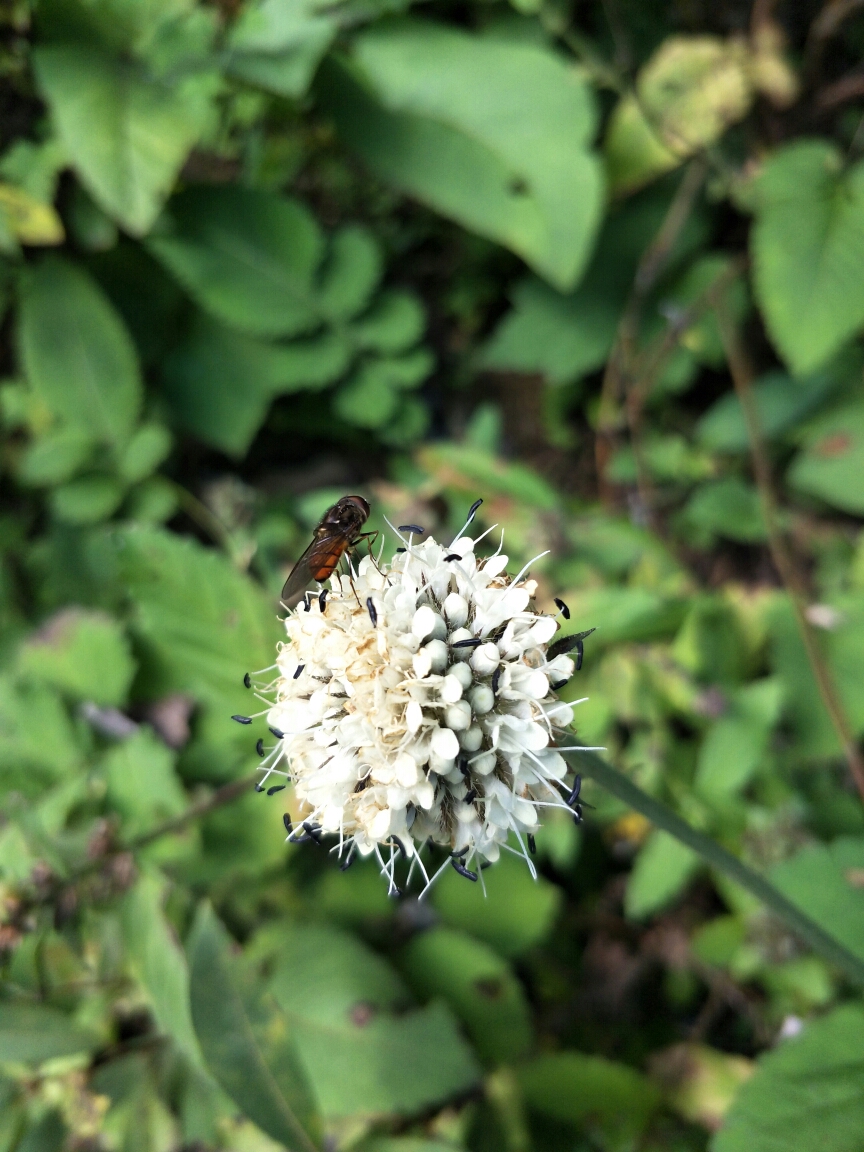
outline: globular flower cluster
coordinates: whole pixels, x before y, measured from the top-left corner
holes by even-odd
[[[548,648],[559,627],[558,617],[535,611],[531,603],[537,584],[522,572],[512,580],[505,573],[509,558],[499,552],[483,560],[475,554],[475,539],[462,535],[448,549],[431,538],[417,544],[409,533],[389,565],[364,557],[351,575],[333,575],[330,589],[307,597],[284,621],[288,640],[280,647],[268,721],[279,741],[262,765],[266,781],[274,774],[290,779],[302,811],[300,836],[336,833],[343,863],[375,852],[393,890],[395,859],[405,856],[432,883],[418,850],[428,840],[447,847],[458,870],[475,880],[470,865],[496,861],[503,847],[525,855],[525,840],[532,846],[543,806],[566,806],[559,789],[567,789],[568,766],[558,747],[573,718],[573,706],[560,700],[554,691],[573,675],[574,661],[568,654],[551,655]]]

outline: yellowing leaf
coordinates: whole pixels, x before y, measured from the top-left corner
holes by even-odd
[[[36,199],[21,189],[7,183],[0,183],[0,210],[5,218],[8,228],[20,242],[26,245],[45,246],[60,244],[66,238],[61,220],[52,206]]]

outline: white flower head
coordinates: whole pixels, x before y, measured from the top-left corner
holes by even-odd
[[[262,763],[262,787],[273,774],[292,781],[303,823],[289,834],[292,840],[334,833],[344,868],[356,855],[376,854],[392,892],[396,890],[395,865],[400,856],[410,861],[409,881],[416,865],[428,888],[432,881],[418,852],[428,840],[446,847],[457,870],[475,880],[482,865],[497,860],[503,848],[525,856],[526,839],[531,849],[543,807],[568,807],[559,790],[563,788],[578,819],[581,811],[566,780],[569,769],[558,747],[573,718],[573,707],[554,692],[574,674],[574,659],[548,650],[559,627],[558,617],[534,610],[535,583],[524,570],[512,579],[506,575],[508,557],[499,551],[483,560],[474,553],[478,540],[462,534],[447,548],[430,537],[418,544],[410,533],[388,565],[364,556],[349,575],[333,575],[329,590],[309,595],[285,619],[287,639],[277,654],[278,677],[270,686],[268,721],[279,742]]]

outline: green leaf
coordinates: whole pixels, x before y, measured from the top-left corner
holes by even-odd
[[[493,947],[503,956],[517,956],[547,937],[561,904],[562,893],[559,888],[542,878],[532,879],[526,863],[506,855],[483,875],[488,898],[478,884],[471,884],[449,868],[433,888],[433,903],[445,924],[469,933]]]
[[[210,909],[204,905],[197,916],[189,946],[192,1018],[205,1059],[216,1079],[241,1110],[264,1131],[291,1150],[313,1151],[318,1127],[310,1094],[284,1021],[271,1013],[265,1026],[268,1034],[263,1044],[256,1032],[228,955],[229,937]]]
[[[142,385],[135,349],[122,321],[97,285],[80,268],[51,257],[30,268],[22,276],[17,338],[28,382],[49,410],[67,425],[96,440],[119,447],[130,437],[142,402]]]
[[[229,711],[235,710],[244,672],[272,665],[279,633],[273,605],[251,579],[233,568],[224,556],[191,540],[158,529],[138,526],[119,531],[115,538],[124,581],[134,606],[134,628],[144,644],[151,668],[163,691],[190,692]]]
[[[147,728],[142,727],[137,733],[118,744],[108,752],[100,764],[107,782],[109,804],[124,817],[124,836],[130,837],[147,832],[162,821],[182,813],[186,806],[185,794],[174,771],[175,754]]]
[[[374,360],[363,365],[352,378],[344,384],[337,394],[334,405],[336,411],[344,420],[361,428],[380,428],[387,424],[396,411],[399,403],[399,390],[416,387],[430,374],[434,363],[432,356],[426,349],[420,349],[401,358]]]
[[[59,135],[80,178],[99,205],[134,235],[145,235],[156,218],[191,147],[199,137],[210,120],[213,77],[206,72],[192,75],[172,86],[150,75],[130,60],[115,59],[90,46],[79,45],[40,47],[33,53],[38,84],[49,105]]]
[[[317,66],[336,34],[338,25],[331,16],[316,12],[316,5],[308,0],[261,0],[245,7],[232,29],[228,41],[228,53],[225,66],[228,74],[282,96],[299,97],[306,91]]]
[[[555,489],[526,464],[505,462],[501,457],[469,445],[449,444],[424,445],[418,457],[422,466],[433,475],[440,474],[448,486],[472,496],[478,491],[485,491],[487,500],[494,496],[510,497],[534,510],[551,511],[558,507],[559,497]]]
[[[708,547],[717,536],[745,543],[761,542],[767,537],[757,489],[738,477],[731,476],[726,478],[701,484],[695,489],[680,514],[681,522],[696,546]]]
[[[343,136],[379,176],[465,226],[512,249],[562,291],[574,286],[588,258],[601,211],[602,177],[598,163],[588,149],[596,115],[588,88],[560,58],[537,46],[480,37],[429,22],[404,20],[376,27],[355,37],[351,62],[329,60],[322,71],[321,96]]]
[[[349,319],[361,311],[369,302],[382,276],[382,253],[374,237],[364,228],[349,225],[342,228],[333,236],[327,263],[319,289],[319,305],[323,316],[332,323]]]
[[[0,1005],[0,1063],[24,1063],[37,1064],[57,1058],[93,1051],[100,1043],[97,1037],[74,1024],[68,1016],[47,1006],[3,1001]]]
[[[628,879],[625,895],[625,911],[628,917],[635,919],[644,918],[669,905],[678,897],[700,866],[700,859],[693,851],[663,831],[655,830],[639,853],[634,867]]]
[[[0,681],[0,770],[2,774],[4,791],[17,789],[27,796],[37,794],[47,781],[60,780],[72,774],[82,759],[82,752],[67,712],[57,694],[41,684],[30,684],[5,676]]]
[[[233,456],[243,456],[262,423],[275,396],[305,389],[318,390],[339,378],[348,368],[351,357],[350,345],[338,334],[327,334],[286,345],[270,345],[232,331],[202,316],[197,319],[184,343],[173,353],[165,367],[166,393],[177,422],[202,440]]]
[[[776,866],[771,873],[772,883],[832,935],[842,942],[849,950],[864,959],[864,851],[864,839],[842,836],[829,845],[811,845],[802,849],[791,858]]]
[[[711,1146],[712,1152],[810,1152],[817,1148],[838,1152],[859,1152],[864,1124],[864,1009],[857,1004],[839,1007],[820,1020],[809,1021],[801,1035],[782,1044],[759,1059],[755,1075],[742,1088]]]
[[[143,874],[122,900],[120,914],[123,936],[135,976],[144,988],[160,1031],[173,1039],[184,1054],[195,1065],[203,1068],[203,1059],[192,1022],[189,997],[189,976],[185,956],[163,912],[164,882],[152,874]]]
[[[394,1016],[384,1010],[398,1003],[400,987],[380,961],[349,936],[331,928],[307,927],[287,934],[280,946],[270,989],[290,1020],[301,1055],[326,1117],[337,1118],[416,1113],[467,1089],[477,1080],[478,1069],[448,1010],[440,1004]]]
[[[425,998],[439,997],[446,1002],[465,1025],[481,1058],[491,1065],[510,1062],[525,1054],[533,1040],[530,1011],[521,986],[507,963],[494,952],[465,933],[439,927],[417,934],[407,947],[402,960],[404,969],[414,989]]]
[[[798,490],[823,500],[830,505],[856,515],[864,514],[864,402],[856,401],[826,413],[809,424],[803,437],[803,449],[795,458],[787,474],[787,481]]]
[[[121,705],[125,702],[135,669],[128,642],[121,625],[103,613],[74,608],[62,610],[50,619],[20,647],[18,655],[18,668],[21,674],[32,680],[50,685],[79,700],[89,700],[102,705]]]
[[[381,294],[370,311],[351,326],[351,335],[361,349],[390,354],[406,351],[422,337],[426,322],[425,311],[415,295],[406,291],[388,290]]]
[[[730,702],[726,713],[711,725],[699,748],[695,788],[708,800],[722,801],[732,796],[747,784],[765,757],[773,728],[778,719],[782,700],[782,684],[778,678],[770,677],[754,681],[738,691]]]
[[[17,477],[20,484],[36,486],[51,486],[68,480],[92,457],[94,446],[92,436],[81,427],[51,429],[29,444],[18,466]]]
[[[93,474],[79,477],[53,490],[50,495],[50,506],[56,518],[70,525],[87,525],[97,523],[108,518],[119,508],[125,494],[124,486],[110,476],[102,474]]]
[[[793,371],[800,374],[819,367],[864,325],[864,162],[844,172],[840,151],[828,141],[799,140],[779,150],[766,164],[756,187],[756,222],[751,235],[756,293],[772,340]]]
[[[614,1152],[631,1152],[660,1103],[660,1091],[646,1078],[625,1065],[574,1051],[539,1056],[519,1069],[516,1074],[529,1108],[558,1120],[572,1124],[592,1135],[602,1147]]]
[[[171,434],[161,424],[149,423],[139,427],[127,445],[118,463],[118,470],[122,479],[131,484],[140,482],[150,475],[167,456],[171,448]]]
[[[291,336],[316,326],[319,315],[313,280],[323,254],[323,238],[311,214],[298,202],[267,191],[239,186],[192,187],[173,199],[157,233],[148,241],[148,247],[202,307],[232,326],[258,336]]]
[[[833,366],[801,377],[792,377],[781,371],[771,372],[760,378],[752,387],[752,395],[758,416],[760,431],[766,440],[776,439],[809,415],[842,380],[843,372]],[[749,435],[740,402],[735,392],[727,392],[711,406],[697,424],[697,435],[700,442],[712,450],[733,453],[745,453],[749,447]]]

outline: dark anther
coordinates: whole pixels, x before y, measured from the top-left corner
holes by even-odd
[[[322,614],[324,613],[328,591],[327,589],[323,589],[319,595],[318,599],[319,601],[319,608]]]
[[[451,864],[457,873],[473,882],[477,882],[478,878],[478,874],[468,869],[457,859],[451,859]]]
[[[309,612],[311,609],[312,593],[308,592],[304,594],[304,611]]]
[[[272,796],[280,792],[286,788],[286,784],[280,784],[270,787],[267,791],[267,795]]]
[[[472,804],[476,798],[477,794],[476,790],[472,788],[466,794],[463,799],[466,804]]]
[[[319,826],[306,821],[304,821],[302,826],[309,836],[316,844],[320,844],[321,831]]]
[[[403,525],[400,525],[398,529],[401,532],[411,532],[419,534],[425,534],[425,529],[417,525],[411,524],[407,524]]]
[[[563,679],[551,683],[551,687],[553,691],[557,691],[568,683],[567,679]]]
[[[388,893],[389,896],[394,899],[402,897],[404,895],[403,890],[398,887],[394,885],[392,889]]]
[[[404,845],[402,841],[394,835],[390,838],[395,844],[399,851],[403,859],[407,859],[407,853]]]
[[[584,647],[582,641],[594,632],[594,628],[562,638],[554,642],[547,651],[547,659],[551,660],[560,655],[568,653],[576,647],[577,653],[577,671],[581,668]]]
[[[470,771],[466,759],[462,756],[458,762],[459,769],[465,779],[470,781]]]
[[[344,861],[340,865],[340,870],[344,872],[348,870],[354,862],[356,857],[356,854],[353,849],[353,844],[352,847]]]
[[[237,714],[239,715],[232,715],[231,719],[239,723],[244,725],[248,725],[252,723],[252,719],[249,717]]]
[[[532,855],[536,855],[536,842],[533,834],[528,833],[526,838],[529,851]]]
[[[483,871],[491,867],[492,863],[491,861],[485,861],[479,865],[479,871]]]
[[[450,647],[457,648],[477,647],[485,642],[479,638],[472,638],[470,639],[464,639],[453,643]]]
[[[305,664],[299,664],[296,669],[293,675],[293,679],[298,679],[302,673],[305,667]]]
[[[576,775],[573,787],[566,800],[567,807],[572,807],[580,797],[582,780],[581,775]]]
[[[444,557],[444,562],[456,561],[460,561],[464,558],[460,555],[455,553],[451,553]]]
[[[251,677],[250,673],[246,672],[244,676],[243,681],[244,687],[251,690],[252,684]]]
[[[274,737],[278,740],[282,740],[284,737],[284,733],[280,730],[276,728],[271,726],[269,730]]]
[[[578,803],[573,806],[573,818],[574,824],[579,825],[583,822],[583,813],[582,806]]]
[[[474,502],[469,510],[468,517],[468,524],[472,521],[478,509],[483,503],[482,497]]]
[[[256,784],[255,787],[255,791],[258,793],[262,792],[265,790],[265,786],[262,784]]]
[[[366,599],[366,604],[370,619],[372,623],[373,627],[377,627],[377,613],[371,596]]]
[[[263,739],[259,739],[256,744],[256,751],[259,756],[263,758],[266,754],[264,748]]]
[[[404,547],[398,547],[394,550],[398,553],[404,553],[408,550]]]
[[[285,813],[283,816],[283,822],[285,829],[289,836],[293,833],[293,826],[289,814]]]
[[[495,671],[492,678],[491,685],[493,695],[497,695],[501,672],[501,668],[499,666]]]
[[[569,620],[571,615],[569,608],[563,600],[558,597],[554,598],[554,602],[561,612],[565,620]]]
[[[469,846],[465,845],[462,849],[450,853],[451,858],[455,859],[459,859],[465,856],[469,849]]]

